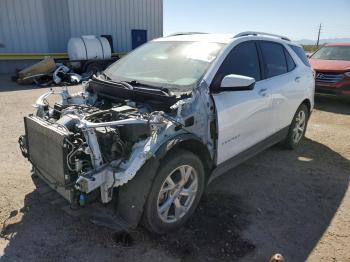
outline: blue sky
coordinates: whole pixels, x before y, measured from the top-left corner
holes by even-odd
[[[319,24],[322,23],[323,29],[321,32],[321,38],[350,38],[350,0],[264,0],[176,0],[164,0],[164,36],[174,32],[189,31],[213,32],[224,33],[238,33],[242,31],[250,30],[267,32],[286,35],[294,40],[307,39],[316,39]]]

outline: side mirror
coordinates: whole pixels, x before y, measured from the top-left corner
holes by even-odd
[[[218,91],[235,91],[254,90],[255,80],[254,78],[240,75],[231,74],[224,77],[221,83],[220,90]]]

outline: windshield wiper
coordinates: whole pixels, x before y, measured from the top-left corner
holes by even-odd
[[[130,90],[132,90],[135,88],[132,85],[127,82],[123,81],[115,81],[105,73],[103,71],[100,76],[102,75],[104,78],[104,79],[99,78],[101,79],[101,80],[109,82],[115,84],[120,85]]]
[[[154,91],[162,93],[163,95],[170,96],[172,95],[170,91],[166,88],[162,87],[154,86],[148,84],[144,84],[139,82],[135,80],[127,81],[115,81],[109,77],[106,73],[102,72],[104,73],[101,74],[103,77],[101,80],[118,85],[120,85],[128,89],[128,90],[132,90],[136,89],[144,91],[149,91],[154,92]]]
[[[101,75],[103,75],[106,80],[112,80],[111,77],[110,77],[104,72],[102,72]]]
[[[143,89],[147,90],[148,89],[158,90],[162,92],[162,93],[168,95],[166,96],[170,96],[171,94],[169,90],[169,89],[162,87],[155,86],[138,82],[137,80],[133,80],[129,81],[124,81],[124,82],[133,86],[137,88],[140,87]],[[142,87],[146,87],[147,88],[142,88]]]

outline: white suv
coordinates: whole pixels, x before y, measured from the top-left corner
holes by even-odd
[[[109,67],[101,74],[84,84],[81,92],[70,95],[65,88],[58,92],[62,98],[59,103],[50,106],[46,99],[53,91],[43,95],[36,101],[37,113],[24,118],[26,134],[19,139],[21,150],[32,164],[36,174],[68,200],[74,206],[84,206],[96,200],[106,204],[115,198],[119,215],[131,227],[136,227],[141,219],[148,229],[157,233],[164,233],[175,229],[182,225],[194,211],[200,200],[205,186],[214,178],[224,173],[248,158],[282,140],[288,148],[295,148],[301,141],[305,133],[308,119],[314,104],[314,80],[312,71],[302,48],[285,37],[258,32],[244,32],[235,36],[193,33],[182,33],[154,40],[138,48]]]

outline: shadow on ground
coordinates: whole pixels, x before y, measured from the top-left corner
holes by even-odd
[[[327,96],[315,96],[315,109],[319,110],[333,113],[340,114],[350,115],[350,98],[342,98]]]
[[[328,147],[310,139],[306,139],[300,147],[293,151],[284,150],[276,146],[246,162],[220,179],[214,181],[210,189],[211,193],[224,192],[240,196],[243,201],[248,203],[251,209],[247,218],[251,223],[244,233],[244,237],[250,240],[256,247],[255,251],[244,258],[243,261],[267,261],[269,257],[275,253],[282,253],[288,261],[305,261],[328,227],[348,189],[350,173],[350,161]]]
[[[115,244],[111,231],[65,215],[62,211],[43,201],[35,190],[25,197],[23,209],[19,210],[23,218],[16,222],[11,222],[11,218],[3,229],[2,237],[10,239],[1,261],[25,260],[30,261],[45,261],[49,256],[51,261],[65,260],[70,261],[115,260],[154,261],[180,259],[184,261],[222,260],[265,261],[274,253],[280,252],[290,261],[304,261],[315,246],[327,228],[341,202],[349,184],[349,161],[326,146],[308,139],[296,151],[287,151],[276,146],[257,156],[219,178],[210,185],[197,211],[184,228],[175,233],[160,237],[149,234],[141,229],[131,233],[132,246],[126,247]]]
[[[13,81],[11,79],[12,76],[7,74],[1,74],[0,77],[0,92],[20,91],[23,90],[37,89],[38,87],[34,85],[20,85]]]
[[[157,246],[163,248],[169,254],[185,261],[199,261],[215,259],[218,260],[236,260],[253,251],[255,247],[252,243],[242,238],[241,233],[249,224],[248,216],[249,208],[245,206],[246,203],[237,196],[225,193],[220,193],[216,194],[206,194],[203,198],[196,212],[191,218],[186,225],[177,232],[163,236],[151,236],[150,240]]]

